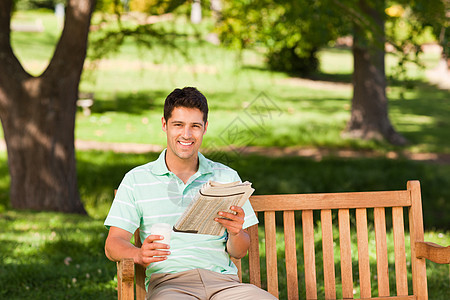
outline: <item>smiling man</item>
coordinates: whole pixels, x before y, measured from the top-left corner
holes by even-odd
[[[230,256],[238,258],[245,256],[249,246],[249,237],[246,228],[259,222],[248,200],[242,207],[230,207],[236,213],[217,212],[222,218],[215,219],[226,228],[224,236],[219,236],[173,232],[169,246],[159,242],[163,237],[151,234],[150,229],[154,223],[168,223],[173,226],[189,204],[203,184],[211,180],[223,183],[240,181],[237,172],[224,165],[205,158],[199,151],[208,126],[208,107],[206,97],[192,86],[181,89],[176,89],[165,99],[162,129],[167,135],[167,148],[162,152],[157,160],[135,168],[130,171],[124,176],[105,222],[109,231],[105,246],[105,254],[111,261],[118,261],[123,258],[133,258],[135,262],[146,267],[147,299],[271,299],[276,299],[270,294],[254,285],[240,283],[237,274],[237,268],[231,261]],[[139,249],[130,243],[132,234],[140,227],[142,245]]]

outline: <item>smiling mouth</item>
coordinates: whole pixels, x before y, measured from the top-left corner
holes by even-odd
[[[189,146],[193,144],[195,142],[186,142],[178,141],[181,145],[185,146]]]

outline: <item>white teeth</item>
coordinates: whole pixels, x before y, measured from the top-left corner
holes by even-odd
[[[185,146],[188,146],[194,143],[191,143],[193,142],[187,143],[179,141],[180,143],[181,144]]]

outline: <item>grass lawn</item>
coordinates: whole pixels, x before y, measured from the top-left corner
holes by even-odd
[[[36,299],[114,299],[116,283],[114,277],[115,264],[108,261],[103,252],[106,230],[102,225],[102,220],[92,218],[85,216],[63,214],[7,211],[9,212],[0,214],[0,241],[0,281],[1,285],[0,298],[5,299],[26,299],[32,297]]]
[[[189,59],[158,44],[150,51],[134,47],[129,41],[117,55],[101,60],[95,69],[87,62],[80,87],[82,91],[96,93],[91,116],[77,115],[76,139],[110,142],[145,143],[163,145],[166,138],[160,128],[163,100],[174,87],[196,86],[208,96],[211,111],[208,131],[204,141],[204,150],[216,150],[228,145],[291,146],[368,149],[384,152],[395,150],[450,153],[450,92],[429,85],[424,78],[424,71],[411,66],[409,73],[413,87],[392,80],[387,92],[390,100],[390,117],[396,128],[411,141],[409,146],[398,148],[382,143],[347,140],[339,136],[350,116],[351,82],[351,53],[344,49],[324,49],[320,52],[321,70],[316,76],[319,80],[307,80],[265,70],[262,55],[253,51],[245,51],[239,61],[236,53],[208,43],[187,40],[178,42],[189,54]],[[98,151],[77,151],[77,163],[80,194],[89,216],[68,215],[45,212],[15,211],[9,207],[9,180],[6,153],[0,151],[0,298],[17,299],[33,297],[39,299],[111,299],[115,297],[115,264],[108,261],[102,252],[107,231],[102,224],[111,204],[113,192],[126,172],[135,166],[156,159],[158,153],[126,154]],[[450,165],[409,161],[405,159],[365,158],[346,159],[326,157],[319,161],[297,157],[274,158],[236,153],[209,153],[214,157],[236,169],[243,179],[253,182],[257,194],[357,191],[367,190],[404,189],[408,179],[421,180],[426,240],[445,245],[450,245],[450,230],[448,219],[450,192]],[[14,32],[12,36],[13,48],[26,69],[36,75],[40,74],[50,58],[60,30],[52,13],[17,12],[12,21],[25,23],[40,18],[46,29],[43,33]],[[449,299],[448,266],[429,264],[427,269],[430,299]],[[429,69],[437,63],[437,55],[425,55],[423,59]],[[387,56],[387,69],[390,73],[394,58]],[[278,249],[280,267],[283,263],[283,249]],[[301,240],[298,240],[298,256],[302,256]],[[298,265],[301,283],[303,266]],[[185,31],[196,29],[187,24]],[[322,268],[318,260],[317,271]]]

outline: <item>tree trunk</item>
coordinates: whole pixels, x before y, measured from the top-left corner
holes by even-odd
[[[65,212],[85,213],[78,193],[74,141],[75,117],[79,83],[86,53],[90,20],[95,0],[69,0],[66,13],[64,28],[52,59],[43,74],[38,77],[33,77],[25,71],[13,53],[10,43],[10,20],[12,0],[1,0],[0,5],[0,83],[0,113],[8,155],[8,162],[11,180],[10,193],[12,207],[19,209],[49,210]]]
[[[351,118],[344,133],[344,136],[363,139],[387,140],[390,144],[403,145],[407,143],[406,139],[394,130],[388,116],[388,100],[386,94],[385,55],[384,44],[384,1],[372,1],[368,4],[367,0],[362,0],[358,2],[363,15],[367,17],[365,20],[366,24],[355,24],[355,31],[352,49],[354,61],[353,84],[353,93],[351,114]]]

